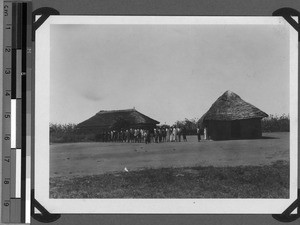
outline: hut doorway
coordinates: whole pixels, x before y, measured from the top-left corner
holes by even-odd
[[[237,139],[241,138],[241,131],[240,122],[239,120],[235,120],[231,122],[231,136],[233,139]]]

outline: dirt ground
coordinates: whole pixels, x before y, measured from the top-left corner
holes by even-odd
[[[52,144],[50,147],[50,177],[85,175],[90,175],[103,174],[109,172],[122,171],[126,168],[129,172],[135,170],[146,168],[177,167],[202,166],[214,166],[218,167],[223,166],[256,165],[268,165],[278,160],[284,160],[289,161],[289,132],[283,133],[265,133],[262,139],[248,140],[208,141],[204,141],[198,142],[196,136],[187,136],[188,142],[166,143],[153,143],[149,144],[141,143],[102,143],[98,142],[80,143]]]

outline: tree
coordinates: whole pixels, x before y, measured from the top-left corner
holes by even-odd
[[[184,121],[176,121],[174,125],[174,126],[182,128],[185,128],[187,133],[187,134],[191,135],[192,134],[196,134],[197,126],[197,120],[196,118],[192,119],[188,120],[190,119],[187,119],[186,117]]]

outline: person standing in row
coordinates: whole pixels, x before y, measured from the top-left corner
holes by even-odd
[[[181,128],[178,127],[177,130],[178,138],[178,142],[181,142]]]
[[[162,130],[162,142],[166,142],[166,131],[163,127]]]
[[[110,140],[113,141],[114,141],[114,133],[113,129],[110,133]]]
[[[175,141],[176,143],[177,139],[177,130],[175,126],[173,129],[173,141]]]
[[[201,134],[199,126],[197,129],[197,132],[198,142],[202,141],[201,140]]]
[[[156,143],[157,143],[158,137],[158,133],[156,129],[154,129],[153,138],[153,142]]]
[[[187,142],[186,133],[186,129],[184,126],[182,129],[182,133],[183,141],[186,142]]]
[[[145,142],[146,144],[150,143],[150,137],[151,139],[150,135],[150,131],[148,130],[145,131],[145,137],[146,135],[145,140]]]
[[[157,130],[158,136],[158,142],[162,142],[162,134],[161,129],[159,129]]]
[[[173,127],[171,127],[170,130],[170,142],[173,142],[174,137],[173,134]]]
[[[170,142],[170,128],[166,128],[166,141],[169,142]]]
[[[125,135],[126,139],[125,139],[128,144],[130,140],[130,134],[128,128],[125,132]]]

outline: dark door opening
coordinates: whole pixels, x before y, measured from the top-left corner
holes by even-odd
[[[236,139],[242,138],[241,137],[240,121],[238,120],[234,120],[236,121],[232,121],[231,124],[231,138]]]

